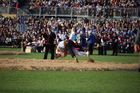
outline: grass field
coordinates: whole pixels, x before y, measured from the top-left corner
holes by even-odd
[[[137,71],[61,71],[22,71],[10,70],[8,71],[4,70],[0,70],[0,93],[139,93],[140,91],[140,73]],[[111,56],[112,51],[108,51],[108,55],[104,56],[101,56],[97,55],[97,50],[94,50],[94,55],[90,56],[96,61],[107,62],[129,63],[138,63],[138,58],[139,54],[138,53],[130,54],[121,53],[120,52],[118,56]],[[33,59],[31,58],[42,59],[44,54],[45,53],[30,53],[27,55],[0,55],[0,58],[28,58]],[[0,51],[6,51],[4,50],[11,51],[16,51],[20,52],[20,48],[6,48],[0,47]],[[69,54],[66,58],[60,59],[58,60],[73,60],[70,56]],[[81,56],[77,56],[79,60],[86,60],[86,57]]]
[[[123,63],[138,63],[138,61],[139,53],[132,53],[134,54],[130,53],[119,53],[118,56],[111,56],[112,52],[113,51],[108,50],[110,51],[107,51],[108,55],[96,55],[98,54],[96,49],[95,51],[94,49],[93,55],[89,56],[92,58],[96,61],[106,62],[110,62]],[[9,55],[11,56],[7,55],[0,55],[0,58],[21,58],[34,59],[32,58],[39,59],[43,59],[44,53],[28,53],[28,55]],[[11,51],[16,51],[20,52],[22,50],[19,48],[8,48],[0,47],[0,51],[6,51],[4,50]],[[60,59],[56,59],[59,60],[73,60],[69,54],[67,57]],[[79,60],[87,60],[87,57],[85,56],[77,56]],[[48,55],[48,59],[50,59],[50,55]]]
[[[0,71],[0,93],[139,93],[140,89],[140,73],[131,71],[85,71],[81,72],[75,71],[74,72],[68,71],[60,72],[62,71]]]

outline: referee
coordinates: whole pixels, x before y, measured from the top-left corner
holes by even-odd
[[[55,51],[53,50],[55,50],[55,46],[54,41],[56,37],[55,32],[54,34],[51,30],[51,26],[48,26],[47,29],[46,33],[43,34],[44,40],[45,38],[44,44],[45,50],[44,59],[47,59],[48,53],[50,49],[51,56],[51,59],[54,59],[54,55]]]

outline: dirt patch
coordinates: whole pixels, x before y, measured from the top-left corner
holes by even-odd
[[[105,62],[103,62],[93,61],[95,60],[90,58],[86,61],[79,61],[79,63],[74,62],[76,61],[68,60],[52,60],[36,59],[29,59],[13,58],[0,58],[0,70],[34,70],[38,71],[41,70],[58,71],[136,71],[138,68],[138,64],[124,63]],[[0,55],[26,55],[26,53],[19,52],[7,51],[0,51]]]
[[[132,64],[128,63],[124,64],[122,63],[104,62],[100,62],[94,61],[94,63],[89,62],[85,61],[79,61],[79,63],[74,62],[76,61],[66,60],[65,61],[59,60],[51,60],[35,59],[28,59],[12,58],[0,58],[0,70],[38,70],[36,71],[43,70],[60,71],[136,71],[138,66],[138,64]]]

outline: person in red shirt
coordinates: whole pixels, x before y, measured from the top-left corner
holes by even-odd
[[[20,8],[19,7],[19,2],[17,2],[15,6],[16,6],[16,9]]]

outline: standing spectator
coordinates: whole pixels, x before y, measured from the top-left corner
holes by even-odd
[[[115,33],[113,33],[112,44],[113,51],[112,55],[115,55],[113,54],[118,55],[118,35]]]
[[[76,41],[80,46],[80,33],[77,33],[77,38],[76,36],[77,41]]]
[[[44,59],[47,59],[48,53],[50,49],[51,55],[51,59],[54,59],[54,47],[55,49],[54,41],[56,37],[55,32],[54,34],[51,30],[51,26],[49,26],[48,25],[47,30],[46,32],[43,36],[45,40],[45,45],[44,43],[45,49]]]
[[[72,28],[69,38],[69,39],[74,40],[74,38],[75,28]]]
[[[80,35],[80,45],[83,47],[85,47],[86,40],[86,36],[85,35],[81,30]]]
[[[87,40],[87,44],[88,50],[87,48],[89,55],[91,55],[93,54],[93,50],[95,41],[95,36],[91,33],[93,32],[90,32],[88,37]]]
[[[73,39],[74,42],[77,42],[77,32],[74,32]]]
[[[103,55],[107,55],[107,43],[108,39],[106,38],[106,34],[104,34],[102,38],[101,36],[101,44],[103,52]]]
[[[134,50],[135,52],[139,52],[140,50],[140,19],[139,21],[138,30],[137,34],[134,45]],[[140,63],[139,61],[138,70],[140,73]],[[140,57],[140,56],[139,55],[139,57]]]
[[[98,55],[103,55],[103,48],[101,46],[101,37],[99,36],[96,37],[96,42],[98,51]]]
[[[135,52],[139,52],[140,48],[140,24],[138,28],[137,34],[134,45],[134,50]],[[140,22],[139,21],[139,23],[140,23]]]

